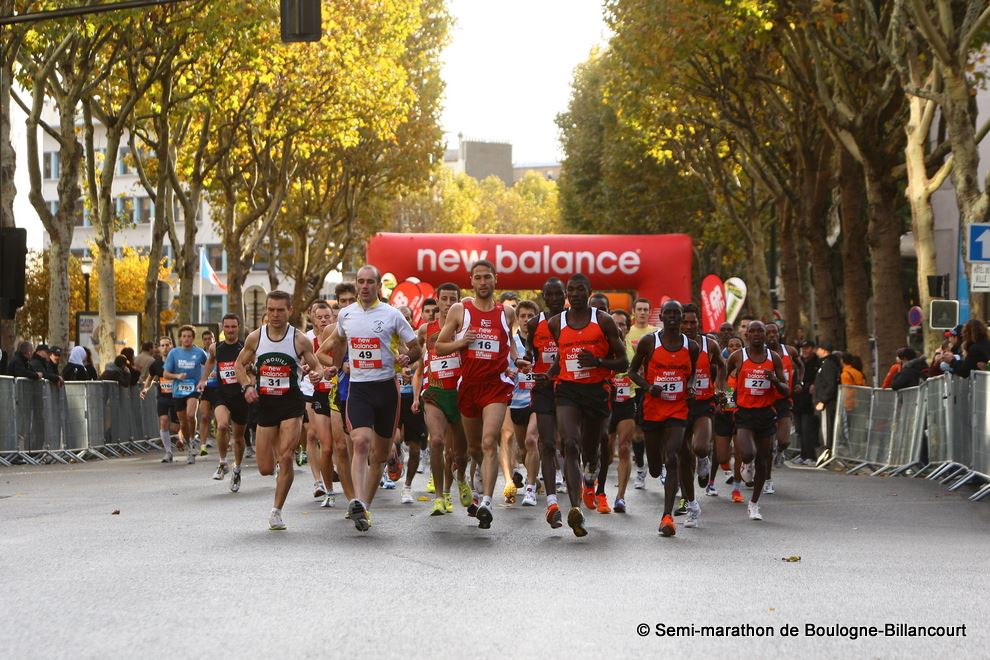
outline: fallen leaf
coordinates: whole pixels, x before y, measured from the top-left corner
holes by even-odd
[[[430,501],[430,498],[426,496],[422,496],[418,497],[418,499],[419,502],[426,502]]]
[[[120,515],[120,510],[115,509],[115,510],[112,511],[111,515]]]
[[[793,563],[802,561],[801,560],[801,556],[792,555],[791,556],[785,557],[782,558],[782,561],[789,562]]]

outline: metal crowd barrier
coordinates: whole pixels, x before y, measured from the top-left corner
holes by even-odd
[[[976,501],[990,494],[990,372],[979,371],[965,378],[943,375],[927,380],[919,386],[897,391],[854,386],[840,386],[832,443],[827,458],[818,467],[837,465],[851,474],[867,468],[873,476],[911,474],[950,485],[952,491],[976,479],[985,483],[970,499]]]
[[[158,435],[157,411],[155,405],[156,389],[149,390],[145,401],[140,401],[140,386],[123,388],[115,381],[66,382],[60,386],[49,382],[0,376],[0,465],[83,462],[88,458],[106,459],[111,456],[132,455],[149,451]]]

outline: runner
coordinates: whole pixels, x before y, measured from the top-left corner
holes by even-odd
[[[171,436],[174,427],[178,422],[172,397],[172,381],[164,376],[164,362],[173,345],[170,337],[164,336],[159,338],[158,347],[159,353],[150,367],[143,387],[140,393],[140,397],[143,401],[146,394],[150,389],[153,383],[157,381],[159,385],[157,396],[157,410],[159,418],[159,430],[164,454],[161,463],[173,463],[173,452]],[[183,449],[180,435],[179,444],[179,450]]]
[[[527,354],[532,362],[535,381],[531,397],[533,412],[536,413],[543,484],[547,494],[546,520],[553,529],[563,526],[557,500],[557,495],[563,480],[557,461],[558,441],[554,397],[555,379],[547,375],[557,358],[557,345],[548,328],[548,319],[563,312],[566,294],[562,281],[552,276],[545,282],[542,289],[542,297],[547,310],[528,322],[527,341]]]
[[[636,430],[637,408],[635,389],[635,384],[626,372],[614,374],[611,381],[612,387],[611,399],[612,403],[612,411],[609,423],[610,450],[617,446],[619,459],[618,474],[618,491],[612,506],[615,513],[626,513],[627,507],[625,496],[632,468],[632,440]],[[630,315],[623,310],[614,310],[612,316],[623,339],[631,323]]]
[[[340,311],[334,332],[320,347],[320,353],[332,353],[334,364],[342,364],[344,352],[348,352],[350,365],[350,381],[345,414],[352,441],[351,467],[354,495],[348,506],[349,518],[362,533],[370,528],[368,510],[377,490],[385,461],[388,457],[398,421],[399,409],[399,391],[395,367],[405,367],[419,359],[421,351],[416,341],[416,334],[398,311],[380,300],[381,274],[375,266],[366,265],[357,270],[357,302]],[[394,339],[405,346],[407,352],[396,355],[391,348]]]
[[[661,308],[663,330],[641,339],[628,373],[644,392],[643,426],[645,446],[650,473],[654,478],[661,475],[661,463],[665,464],[669,476],[664,485],[665,492],[664,505],[659,532],[664,537],[675,536],[676,528],[672,515],[678,484],[678,457],[684,437],[689,413],[688,398],[692,392],[700,349],[698,344],[681,333],[683,309],[678,301],[667,301]],[[701,508],[693,498],[687,507],[697,514],[685,523],[686,528],[695,525]]]
[[[522,506],[535,506],[537,502],[537,481],[539,470],[539,448],[536,416],[532,408],[532,391],[535,384],[535,372],[526,373],[510,367],[510,373],[515,383],[506,420],[508,424],[503,426],[503,438],[501,458],[503,473],[506,482],[504,494],[507,505],[515,503],[516,489],[525,485]],[[517,322],[513,340],[518,355],[525,355],[529,322],[539,314],[539,308],[531,300],[519,301],[515,308]],[[526,474],[524,481],[516,458],[517,454],[522,456]],[[505,437],[506,425],[509,431],[507,443]],[[510,467],[514,461],[517,465],[514,471]]]
[[[331,508],[335,507],[335,494],[333,488],[333,464],[334,430],[331,415],[332,411],[330,397],[335,385],[336,374],[331,370],[323,378],[312,386],[312,394],[307,404],[307,454],[310,467],[314,477],[314,498],[321,498],[320,507]],[[334,314],[327,300],[318,299],[311,304],[309,314],[314,328],[306,334],[313,341],[314,351],[318,349],[321,337],[334,322]]]
[[[321,467],[323,471],[324,483],[332,483],[335,475],[340,484],[344,495],[348,502],[355,497],[350,471],[351,454],[350,447],[350,436],[346,433],[341,409],[341,382],[347,382],[347,373],[350,364],[345,360],[343,370],[328,376],[328,369],[324,369],[325,378],[315,385],[313,409],[317,416],[329,417],[331,445],[325,446],[321,443]],[[319,346],[326,342],[334,332],[339,311],[354,302],[356,296],[353,284],[343,283],[337,285],[335,290],[336,300],[330,304],[331,321],[323,330],[321,335],[314,345],[317,349],[317,356],[324,368],[332,366],[332,356],[318,350]],[[330,486],[321,507],[335,507],[335,497]],[[344,397],[346,401],[346,385]]]
[[[427,386],[419,398],[429,432],[431,477],[436,491],[431,516],[454,512],[451,492],[454,480],[451,468],[455,463],[457,468],[459,498],[463,507],[472,505],[472,492],[466,480],[467,445],[457,405],[457,386],[461,371],[461,354],[438,355],[436,351],[436,340],[445,322],[450,308],[460,300],[460,289],[456,284],[448,282],[440,285],[436,290],[438,309],[436,318],[420,327],[417,333],[420,345],[424,347],[424,356],[418,370],[414,391],[420,391],[425,371]]]
[[[548,328],[559,350],[555,370],[560,375],[555,391],[556,415],[565,457],[565,474],[571,506],[566,520],[578,538],[587,535],[580,506],[582,498],[588,508],[595,509],[595,483],[599,467],[599,450],[610,412],[608,382],[614,372],[627,371],[628,363],[625,349],[612,317],[588,305],[592,284],[584,274],[575,274],[567,281],[567,299],[571,307],[548,320]],[[582,490],[582,466],[584,470]]]
[[[425,298],[421,307],[421,326],[428,324],[435,320],[436,320],[438,312],[438,302],[435,297]]]
[[[302,333],[287,322],[291,312],[291,295],[275,289],[266,298],[267,323],[247,336],[235,366],[237,380],[248,404],[256,404],[256,457],[259,473],[264,476],[274,474],[277,460],[278,470],[273,507],[269,519],[269,529],[276,532],[287,529],[280,514],[294,478],[293,457],[299,440],[305,407],[299,383],[303,376],[316,383],[323,377],[323,370],[313,352],[312,342]],[[249,376],[248,367],[255,365],[258,373],[256,385]]]
[[[648,299],[640,297],[633,301],[633,314],[634,324],[627,333],[626,340],[627,357],[631,362],[641,338],[656,332],[658,328],[650,324],[649,320],[652,312],[652,304]],[[636,387],[636,406],[638,417],[634,428],[633,447],[634,458],[637,470],[634,485],[634,489],[645,489],[646,472],[644,460],[644,435],[642,427],[642,420],[644,391]]]
[[[730,461],[733,456],[733,441],[736,431],[734,419],[734,414],[737,409],[735,400],[736,384],[736,379],[735,375],[728,375],[726,381],[725,398],[716,402],[716,413],[713,420],[713,430],[715,438],[713,452],[713,464],[719,465],[728,470]],[[705,491],[707,496],[718,497],[716,484],[714,465],[709,474],[708,484]],[[723,352],[727,351],[731,354],[742,349],[742,343],[739,338],[732,336]],[[744,499],[740,489],[741,485],[741,479],[731,493],[731,500],[736,503],[742,503]],[[734,483],[734,478],[730,475],[728,483]]]
[[[187,463],[194,464],[196,457],[193,440],[196,428],[196,413],[199,393],[197,387],[207,357],[205,352],[194,345],[195,329],[190,325],[183,325],[178,332],[180,346],[169,352],[164,364],[163,376],[174,381],[172,395],[182,434],[186,441],[187,449]]]
[[[208,456],[208,447],[214,446],[210,433],[214,417],[214,411],[219,399],[219,380],[214,366],[213,370],[204,370],[207,376],[205,387],[200,390],[199,402],[197,410],[198,424],[199,456]],[[212,330],[206,330],[201,333],[203,351],[208,355],[215,344],[215,338]]]
[[[411,504],[415,501],[412,492],[412,484],[421,462],[423,446],[427,438],[427,428],[421,407],[417,404],[421,392],[414,386],[414,375],[420,361],[401,369],[398,373],[400,384],[400,410],[399,421],[394,440],[395,452],[401,452],[401,444],[405,443],[408,448],[408,455],[406,459],[405,480],[400,499],[402,504]],[[412,327],[412,310],[406,306],[399,306],[398,309],[408,324]]]
[[[769,349],[779,355],[782,362],[784,381],[790,389],[791,394],[786,396],[776,393],[777,397],[774,403],[777,419],[776,445],[774,451],[774,456],[781,455],[789,447],[792,422],[793,394],[800,393],[804,372],[804,364],[797,349],[793,346],[781,344],[779,328],[776,323],[768,323],[766,327],[766,342]],[[774,459],[768,463],[767,478],[763,488],[763,494],[775,494],[775,489],[772,479],[772,470]]]
[[[599,450],[599,468],[596,483],[596,488],[593,501],[595,509],[602,514],[607,514],[612,512],[605,493],[608,471],[612,463],[614,451],[613,434],[608,432],[612,429],[611,422],[613,405],[615,398],[614,392],[615,388],[614,382],[617,375],[613,373],[608,384],[610,413],[607,424],[603,428]],[[589,299],[589,306],[606,314],[610,314],[608,297],[602,293],[593,293]],[[619,335],[624,347],[624,333],[620,328]]]
[[[510,340],[510,330],[515,320],[514,311],[495,302],[493,295],[497,284],[495,264],[479,259],[470,269],[474,298],[451,306],[436,342],[436,351],[442,355],[460,352],[462,369],[458,390],[458,405],[469,446],[481,445],[483,456],[481,466],[483,493],[476,515],[481,529],[489,529],[493,520],[492,498],[498,474],[498,455],[499,434],[512,393],[513,382],[505,373],[507,361],[511,355],[513,365],[525,373],[530,370],[530,363],[517,355],[515,346]]]
[[[743,461],[749,463],[755,459],[755,472],[754,487],[748,509],[750,520],[762,520],[758,502],[769,471],[768,463],[772,460],[772,447],[776,429],[776,413],[773,407],[778,395],[789,396],[789,390],[783,372],[781,357],[766,346],[766,330],[762,321],[754,320],[748,323],[746,335],[747,346],[729,357],[728,372],[737,376],[736,402],[739,407],[735,414],[736,438]]]
[[[710,456],[712,449],[712,427],[716,395],[723,395],[725,388],[725,365],[720,348],[717,342],[700,333],[700,310],[695,304],[684,305],[681,328],[687,337],[699,345],[700,351],[698,356],[694,381],[695,396],[688,402],[689,413],[685,438],[679,458],[680,480],[682,497],[686,501],[694,500],[694,467],[697,458],[697,481],[700,488],[706,488],[712,467]],[[698,526],[699,507],[687,508],[687,519],[685,526]]]
[[[233,314],[226,314],[221,321],[223,341],[211,345],[204,369],[204,374],[217,373],[219,385],[216,389],[216,401],[214,412],[217,422],[217,440],[219,455],[219,465],[213,476],[214,480],[222,480],[229,471],[227,460],[231,427],[233,427],[234,453],[234,464],[230,485],[230,492],[239,492],[241,480],[241,468],[245,451],[245,431],[249,414],[249,408],[237,380],[236,369],[237,358],[244,344],[239,340],[240,330],[239,316]],[[205,376],[200,379],[199,389],[205,392],[209,381]]]

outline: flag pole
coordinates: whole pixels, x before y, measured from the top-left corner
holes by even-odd
[[[199,303],[197,313],[198,311],[198,323],[202,324],[203,320],[203,307],[204,297],[203,292],[203,260],[204,258],[203,245],[201,245],[199,251]]]

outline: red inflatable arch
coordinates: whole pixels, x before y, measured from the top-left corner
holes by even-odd
[[[565,281],[572,274],[580,272],[589,277],[595,290],[634,290],[657,306],[665,295],[685,302],[691,300],[692,241],[688,235],[487,235],[378,233],[367,244],[367,260],[384,272],[392,272],[400,282],[408,277],[416,277],[436,285],[446,281],[453,281],[465,288],[470,288],[469,271],[471,264],[480,259],[487,259],[495,264],[498,274],[498,289],[540,289],[548,277],[556,276]]]

